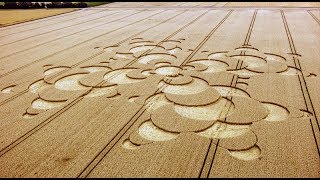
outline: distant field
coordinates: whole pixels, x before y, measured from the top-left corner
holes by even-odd
[[[77,8],[65,8],[61,9],[10,9],[0,10],[0,27],[2,26],[6,26],[29,21],[60,14],[77,10]],[[86,2],[88,5],[88,7],[93,7],[109,3],[111,2]],[[0,2],[0,5],[4,5],[4,2]]]
[[[97,6],[109,3],[112,3],[110,2],[86,2],[88,4],[88,8],[89,7]],[[4,5],[4,2],[0,2],[0,5]]]
[[[225,7],[320,7],[320,2],[230,2],[226,4]]]
[[[19,23],[37,19],[51,16],[60,14],[77,10],[76,8],[70,8],[66,9],[24,9],[22,10],[18,9],[4,10],[0,10],[0,26],[6,26]]]
[[[286,2],[272,3],[197,2],[117,2],[104,4],[90,3],[88,8],[83,8],[56,16],[0,28],[0,178],[30,177],[111,178],[147,177],[178,178],[251,178],[279,178],[320,177],[320,10],[316,3],[292,3]],[[0,10],[0,19],[17,22],[41,16],[49,16],[48,12],[61,13],[72,8],[27,9]]]

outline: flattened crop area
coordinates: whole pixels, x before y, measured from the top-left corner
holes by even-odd
[[[320,177],[320,131],[319,127],[320,107],[319,89],[320,85],[320,11],[316,8],[242,8],[226,7],[226,2],[186,2],[143,4],[136,3],[114,3],[6,27],[0,29],[0,177]]]

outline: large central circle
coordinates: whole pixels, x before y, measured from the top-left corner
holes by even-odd
[[[174,66],[161,66],[163,67],[159,67],[154,71],[158,74],[168,76],[178,76],[182,69],[178,67]]]

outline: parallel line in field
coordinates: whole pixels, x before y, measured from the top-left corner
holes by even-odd
[[[172,19],[173,19],[180,15],[185,13],[187,11],[184,11],[167,19],[166,20],[159,23],[135,34],[129,37],[122,40],[115,44],[115,46],[117,46],[145,32],[160,25],[169,21]],[[64,73],[68,71],[72,68],[76,67],[87,61],[96,57],[104,53],[103,49],[102,51],[99,52],[77,63],[71,66],[71,68],[69,69],[64,70],[54,75],[47,79],[49,79],[50,80],[55,78]],[[132,61],[132,62],[136,60],[137,60],[137,58],[133,60]],[[152,50],[148,50],[149,53]],[[159,42],[158,46],[160,44]]]
[[[111,31],[109,31],[100,35],[90,38],[84,41],[61,50],[51,54],[39,59],[27,64],[12,70],[6,73],[0,75],[0,78],[4,77],[17,71],[27,67],[36,63],[40,62],[49,58],[62,52],[64,52],[73,48],[89,42],[93,40],[101,37],[108,34],[116,31],[120,29],[125,28],[129,26],[139,22],[148,18],[154,16],[163,12],[167,10],[165,10],[147,17],[141,20],[136,21],[132,23],[128,24],[118,28]],[[140,13],[142,12],[139,12],[132,14],[126,17],[132,16],[136,14]],[[124,17],[122,18],[127,18],[125,17]],[[111,23],[110,21],[109,23]]]
[[[207,154],[205,158],[200,172],[198,176],[198,178],[209,178],[214,162],[217,151],[219,147],[220,139],[217,139],[217,143],[215,144],[213,143],[213,139],[211,139],[207,150]],[[238,75],[233,75],[232,78],[230,85],[230,87],[235,87],[237,83],[238,77]],[[229,107],[227,102],[224,107],[227,107],[229,112],[230,109],[232,104],[229,105]],[[228,121],[227,120],[227,117],[225,117],[223,121],[224,122]],[[207,155],[211,154],[213,153],[212,157],[211,157]],[[238,62],[236,70],[237,69],[238,69],[239,60]],[[232,97],[231,96],[230,101],[232,101]],[[242,67],[240,66],[239,66],[240,69]],[[205,167],[208,166],[210,167]]]
[[[244,45],[249,45],[249,41],[251,36],[252,30],[255,22],[257,11],[256,9],[253,15],[253,17],[248,30],[245,40],[243,44]]]
[[[134,124],[145,111],[147,108],[144,104],[135,114],[121,129],[106,145],[95,157],[86,167],[78,176],[79,177],[87,177],[92,171],[102,160],[121,138]],[[192,24],[203,16],[209,12],[210,11],[206,11],[195,19],[179,29],[161,41],[156,45],[161,45],[163,41],[165,41],[169,39],[184,29]],[[143,53],[143,55],[148,53],[154,49],[152,49]],[[154,94],[155,94],[163,87],[159,87]],[[129,63],[124,67],[126,67],[132,64],[133,63]],[[136,60],[133,60],[134,62],[139,58],[136,58]]]
[[[144,104],[138,111],[136,114],[138,114],[138,117],[133,116],[119,132],[113,137],[111,141],[109,141],[106,145],[96,156],[88,165],[79,175],[78,177],[87,177],[93,170],[115,146],[119,141],[128,131],[137,121],[142,114],[144,113],[147,108]],[[207,11],[191,22],[191,24],[195,22],[196,20],[205,15],[208,11]],[[215,31],[216,27],[221,25],[221,23],[219,23],[209,34],[213,31]],[[153,94],[153,95],[157,94],[160,88]],[[226,17],[228,17],[232,11],[225,16]],[[187,60],[184,60],[181,64],[180,66],[184,64],[183,63]],[[224,22],[225,18],[223,18],[222,22],[223,20]],[[193,55],[196,53],[192,53]],[[202,44],[203,46],[203,43],[199,43]],[[204,39],[207,40],[207,38]]]
[[[176,32],[169,36],[163,40],[164,41],[168,40],[179,32],[186,27],[193,23],[194,22],[191,22],[189,23]],[[137,61],[137,59],[134,60],[130,62],[130,63],[125,66],[126,67],[127,67],[131,65]],[[211,10],[208,10],[207,12],[203,13],[204,14],[200,16],[193,21],[196,21],[197,20],[205,14],[209,11]],[[146,54],[152,51],[152,50],[155,48],[151,49],[145,52],[144,54]],[[158,46],[162,44],[162,40],[161,42],[156,45],[157,46]],[[221,24],[217,25],[220,26],[220,25]],[[215,28],[214,32],[216,30]],[[196,52],[195,50],[194,53]],[[208,37],[207,39],[209,39]],[[212,33],[213,35],[213,32]]]
[[[294,64],[295,62],[295,67],[301,71],[302,75],[301,79],[303,80],[301,82],[300,77],[298,75],[301,87],[302,93],[304,97],[305,102],[307,110],[308,112],[309,110],[309,108],[306,99],[305,94],[303,88],[304,90],[302,83],[301,83],[303,81],[305,85],[305,89],[309,98],[311,106],[312,106],[313,114],[315,115],[318,126],[319,128],[318,118],[317,120],[316,113],[315,114],[314,109],[310,96],[306,83],[301,66],[300,61],[299,59],[294,56],[293,55]],[[284,25],[286,30],[287,38],[288,36],[289,44],[291,44],[293,48],[293,50],[290,45],[291,50],[291,54],[300,56],[297,53],[296,48],[295,48],[292,36],[289,29],[288,23],[287,23],[285,15],[283,11],[281,11],[282,16]]]
[[[218,139],[217,142],[217,144],[215,144],[215,148],[213,147],[209,147],[211,148],[209,149],[213,148],[212,149],[214,148],[214,153],[212,157],[212,158],[209,163],[210,163],[210,165],[207,173],[205,177],[205,178],[209,178],[211,171],[213,167],[214,162],[217,152],[218,148],[222,148],[223,147],[219,147],[220,139]],[[231,82],[230,87],[236,87],[237,82],[238,78],[238,75],[233,75]],[[228,108],[228,112],[229,111],[232,105],[232,103],[230,103],[229,107],[227,104],[229,103],[226,103],[225,106],[226,107]],[[223,121],[224,122],[228,121],[227,120],[227,117],[225,117]],[[233,97],[232,98],[231,96],[230,101],[232,101]],[[201,172],[199,175],[200,178],[201,174]],[[202,176],[204,176],[203,174]],[[238,62],[239,64],[239,61]]]
[[[227,4],[231,3],[229,2],[228,2],[221,7],[227,7]]]
[[[291,52],[293,54],[297,55],[297,54],[293,41],[292,37],[287,24],[286,19],[284,15],[284,14],[283,10],[280,10],[282,18],[284,25],[288,40]]]
[[[117,45],[119,45],[124,42],[129,40],[134,37],[139,35],[147,31],[164,23],[186,12],[186,11],[183,12],[178,14],[168,19],[157,24],[135,34],[129,37],[124,39],[116,44]],[[103,54],[104,51],[103,50],[99,52],[77,63],[71,66],[71,68],[66,70],[61,71],[57,73],[49,78],[47,79],[50,80],[68,71],[72,68],[77,66],[89,60],[102,54]],[[8,98],[5,100],[1,102],[0,101],[0,106],[1,106],[24,94],[28,92],[28,89],[26,89],[13,96]],[[162,12],[164,12],[163,10]],[[142,19],[141,21],[143,21]]]
[[[312,113],[315,118],[318,130],[320,131],[319,123],[312,101],[304,75],[303,71],[301,68],[300,60],[296,57],[294,56],[296,55],[300,56],[297,53],[292,36],[290,32],[289,26],[286,19],[285,14],[283,11],[284,10],[281,10],[282,20],[283,18],[283,23],[285,27],[291,51],[291,53],[293,56],[293,60],[296,61],[295,66],[296,64],[296,68],[300,70],[301,74],[300,76],[298,73],[298,76],[302,93],[305,101],[305,104],[308,112],[309,110],[310,108],[312,111]],[[315,133],[315,128],[314,130],[313,124],[312,117],[310,117],[310,123],[315,141],[316,146],[318,151],[318,155],[320,156],[320,151],[317,137]],[[311,106],[309,109],[308,105],[306,95],[308,98],[308,102],[309,102]]]
[[[104,18],[108,16],[110,16],[121,12],[113,12],[115,13],[108,14],[97,18],[87,19],[86,21],[66,26],[56,29],[41,33],[26,37],[9,43],[0,45],[0,47],[12,44],[18,42],[28,39],[42,35],[57,31],[75,26],[81,24],[85,24],[92,21],[96,21],[96,20]],[[81,32],[80,30],[79,32]],[[48,42],[50,42],[49,40]],[[8,54],[7,56],[9,56]]]
[[[16,32],[9,34],[3,35],[5,36],[0,36],[0,38],[15,34],[23,32],[29,31],[40,28],[48,26],[58,24],[62,22],[54,22],[55,23],[45,25],[43,26],[33,28]],[[105,10],[100,10],[102,11],[95,12],[88,14],[87,14],[77,17],[64,21],[63,22],[66,22],[71,21],[75,19],[81,18],[81,17],[95,14],[99,13]],[[38,21],[36,22],[31,24],[42,23],[44,22],[42,21],[38,22]],[[69,15],[67,11],[64,16]],[[3,29],[5,30],[1,30],[0,32],[5,31],[8,29]],[[10,28],[9,30],[11,29],[18,28],[16,27],[12,27],[14,28]],[[45,19],[46,18],[48,18],[46,17],[42,19],[44,19],[47,21],[47,19]],[[25,26],[27,26],[24,24],[20,24]],[[75,12],[79,12],[81,11],[77,11]],[[48,19],[49,21],[52,19]],[[58,16],[57,18],[59,18]],[[30,24],[26,24],[28,25]]]
[[[206,156],[203,163],[202,168],[198,176],[198,178],[202,177],[209,178],[214,162],[217,151],[217,150],[219,147],[220,139],[218,139],[216,144],[212,143],[213,141],[212,139],[208,147],[207,154],[212,154],[211,151],[214,151],[212,157]],[[249,42],[253,28],[255,20],[256,20],[256,14],[259,12],[256,9],[252,17],[251,22],[248,29],[244,43],[244,45],[249,45]],[[235,87],[237,83],[238,79],[238,75],[233,75],[232,78],[230,85],[231,87]],[[236,69],[241,69],[241,64],[244,62],[238,60],[236,67]],[[206,168],[206,164],[209,164],[209,168]],[[225,120],[223,121],[227,121],[227,117],[223,119]],[[230,109],[231,105],[227,108]],[[239,67],[239,63],[240,61],[240,65]],[[232,96],[231,99],[232,101]]]
[[[18,51],[8,55],[1,57],[0,60],[1,62],[1,59],[7,58],[29,50],[33,49],[37,47],[39,47],[46,44],[54,42],[58,40],[60,40],[66,37],[67,37],[83,32],[87,31],[91,29],[93,29],[100,26],[104,26],[104,25],[112,23],[120,20],[131,16],[132,15],[134,15],[142,12],[137,12],[132,14],[131,14],[124,17],[120,18],[107,22],[104,23],[99,25],[94,26],[90,28],[85,29],[80,31],[69,34],[66,35],[59,38],[58,38],[45,42],[39,44],[28,48],[23,50]],[[27,37],[26,39],[28,39]]]
[[[193,23],[199,19],[203,16],[211,10],[209,10],[199,16],[195,19],[184,26],[182,27],[178,30],[167,37],[158,43],[156,46],[160,46],[163,42],[163,41],[167,41],[168,40],[174,36],[178,33],[182,31],[184,29],[189,26]],[[137,58],[135,59],[134,60],[130,62],[126,65],[123,67],[127,67],[130,66],[138,60]],[[146,54],[152,51],[155,48],[153,48],[149,50],[142,54]]]
[[[29,137],[45,126],[57,117],[61,115],[64,112],[69,109],[75,104],[79,101],[81,100],[81,98],[77,98],[68,104],[62,109],[48,117],[46,120],[40,123],[23,135],[4,148],[0,150],[0,157],[1,157],[6,153],[28,138]]]
[[[219,23],[219,24],[214,27],[209,33],[201,42],[190,55],[186,58],[182,64],[183,65],[184,65],[193,57],[208,40],[225,21],[230,15],[233,11],[232,9]]]
[[[209,168],[206,168],[206,164],[212,160],[208,160],[210,157],[212,149],[214,149],[214,155],[215,153],[217,148],[213,148],[213,139],[210,139],[210,142],[208,146],[206,156],[205,154],[204,160],[201,167],[198,177],[199,178],[208,177],[206,176],[208,175],[204,176],[205,171],[208,169],[209,172],[209,170],[211,165],[210,164]],[[219,139],[218,140],[219,142]]]
[[[320,21],[309,9],[308,12],[318,24],[319,25],[320,25]]]
[[[83,95],[74,100],[58,111],[42,122],[35,127],[30,130],[16,140],[11,143],[7,146],[0,150],[0,157],[4,155],[4,154],[12,149],[25,140],[46,125],[52,121],[64,112],[70,108],[82,99],[85,94],[90,92],[92,90],[90,89]],[[158,25],[162,24],[186,12],[185,10],[184,12],[183,12],[172,17],[160,23],[158,23]],[[150,28],[147,29],[141,32],[140,33],[144,32],[150,29]],[[103,85],[103,81],[97,84],[98,85],[102,83]],[[148,16],[146,19],[149,18]],[[167,11],[166,9],[165,11]],[[162,12],[164,12],[163,10]],[[142,19],[141,21],[143,21]],[[154,25],[153,27],[155,27]]]

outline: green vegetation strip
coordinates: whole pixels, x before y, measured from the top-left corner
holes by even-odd
[[[101,5],[110,3],[112,2],[86,2],[88,6],[88,7],[92,7]]]

